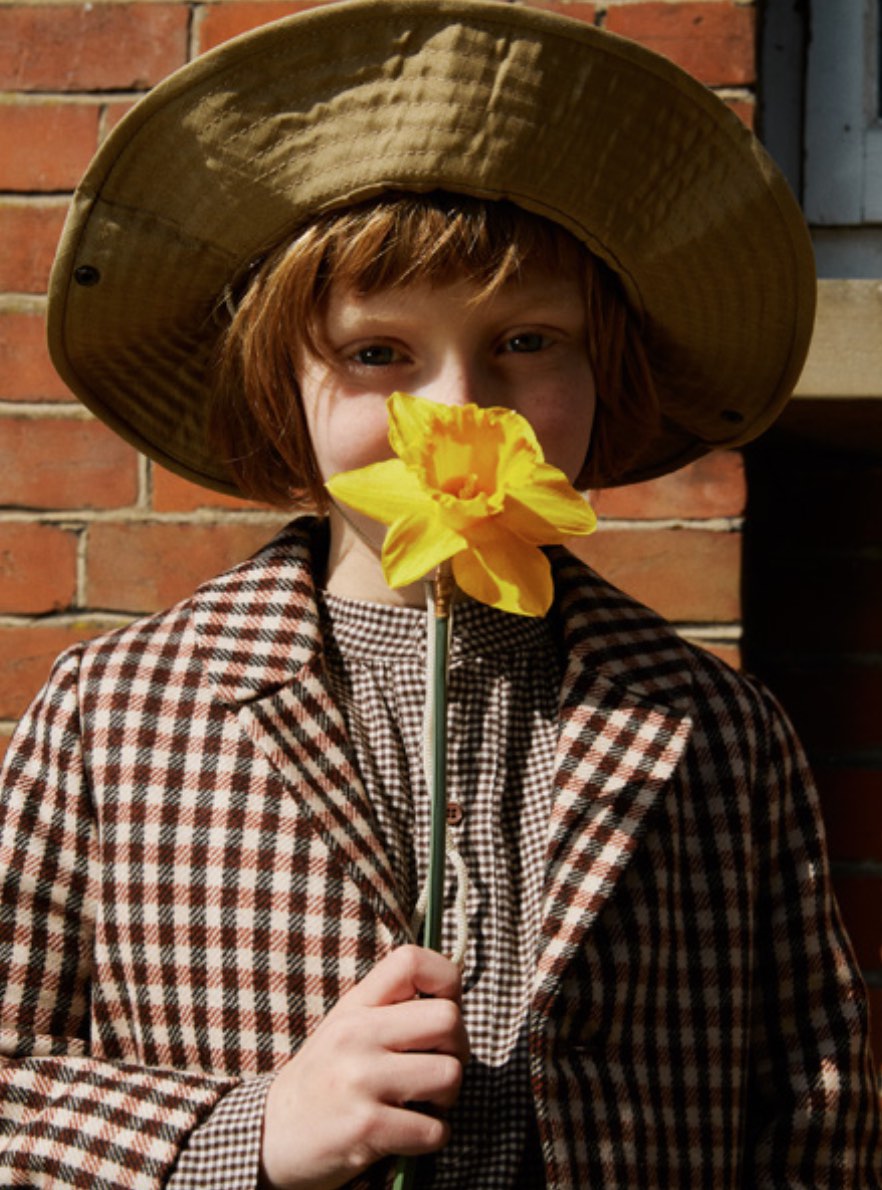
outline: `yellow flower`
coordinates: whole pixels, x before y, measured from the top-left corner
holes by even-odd
[[[554,596],[550,566],[539,546],[561,543],[571,536],[588,534],[596,528],[596,517],[586,501],[572,488],[563,472],[545,462],[543,452],[528,421],[510,409],[444,405],[396,392],[388,400],[389,442],[398,457],[334,476],[326,483],[332,497],[389,526],[382,552],[383,573],[390,587],[405,586],[423,577],[450,558],[458,587],[475,599],[505,611],[534,616],[546,613]]]

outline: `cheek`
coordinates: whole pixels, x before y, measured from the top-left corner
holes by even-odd
[[[388,420],[384,395],[352,388],[345,383],[345,379],[321,360],[310,358],[301,369],[299,378],[301,401],[317,465],[324,480],[342,471],[352,470],[390,456],[391,450],[388,444]]]
[[[388,439],[388,417],[384,401],[373,403],[369,406],[359,403],[353,409],[341,409],[336,419],[338,434],[338,452],[345,456],[347,468],[359,467],[391,457],[392,452]]]
[[[596,407],[593,382],[586,386],[584,381],[568,393],[558,393],[541,403],[528,418],[542,447],[547,461],[562,471],[572,483],[582,469],[588,452]]]
[[[392,453],[388,441],[388,421],[384,402],[370,403],[357,401],[338,403],[331,401],[316,406],[310,419],[313,444],[320,471],[325,479],[338,472],[352,470],[389,457]]]

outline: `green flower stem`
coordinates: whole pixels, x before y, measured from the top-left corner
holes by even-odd
[[[439,952],[441,947],[446,860],[447,800],[447,674],[450,626],[450,607],[454,584],[448,567],[442,567],[434,581],[434,619],[428,630],[435,632],[432,674],[427,674],[430,698],[430,718],[432,729],[429,770],[430,790],[430,829],[427,906],[423,929],[423,946]],[[411,1190],[415,1184],[416,1158],[400,1157],[392,1190]]]
[[[393,1185],[393,1190],[411,1190],[415,1186],[416,1160],[414,1157],[405,1157],[398,1158],[395,1179]]]
[[[447,719],[447,684],[446,680],[449,616],[434,620],[435,644],[435,664],[432,679],[433,730],[431,754],[431,790],[430,839],[427,906],[423,935],[423,946],[436,951],[441,950],[441,935],[444,896],[446,857],[447,799],[446,781],[447,751],[446,723]]]

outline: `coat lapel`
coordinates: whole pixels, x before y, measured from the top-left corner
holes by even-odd
[[[330,848],[339,855],[367,897],[378,906],[402,938],[410,936],[372,810],[359,775],[342,715],[330,693],[323,670],[321,633],[312,578],[311,551],[315,522],[304,520],[293,523],[253,559],[202,588],[195,603],[195,623],[199,650],[206,670],[215,683],[219,698],[236,712],[241,727],[268,760],[298,802],[298,811],[310,818]]]
[[[560,723],[552,808],[547,839],[542,923],[533,1004],[540,1012],[551,999],[569,962],[610,896],[639,844],[651,808],[666,789],[689,739],[692,724],[688,712],[689,678],[682,660],[683,650],[670,630],[659,634],[657,619],[594,578],[576,560],[556,555],[556,574],[567,663],[561,692]]]

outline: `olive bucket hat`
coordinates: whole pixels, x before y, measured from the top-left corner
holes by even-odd
[[[345,0],[312,9],[247,33],[178,70],[140,101],[106,139],[76,191],[50,281],[49,336],[52,359],[64,380],[89,409],[137,448],[191,481],[229,493],[237,490],[207,436],[208,379],[219,326],[216,314],[229,283],[311,216],[389,191],[448,191],[510,201],[564,226],[614,269],[638,318],[661,401],[662,423],[622,474],[588,473],[590,486],[609,486],[665,474],[713,448],[743,445],[773,422],[796,382],[812,335],[815,295],[813,256],[804,220],[785,182],[755,138],[717,96],[663,57],[582,22],[499,0]]]

